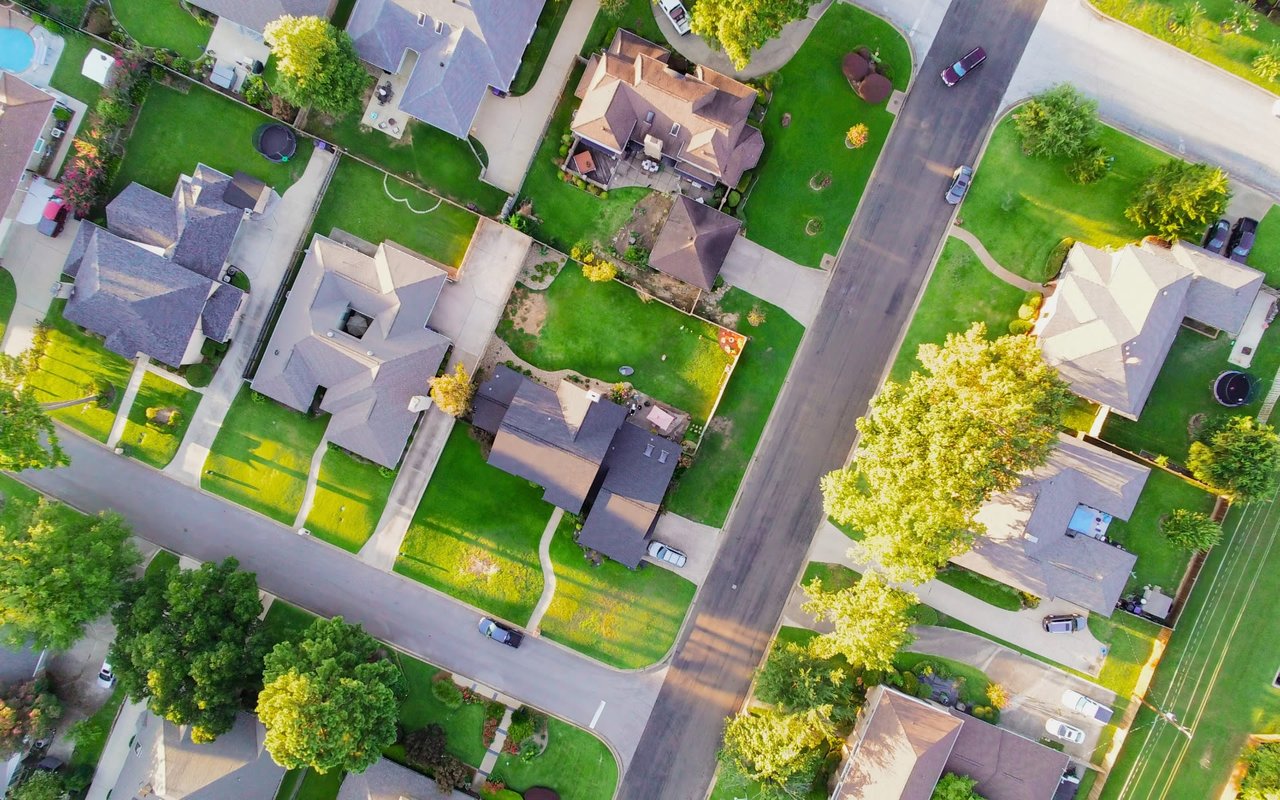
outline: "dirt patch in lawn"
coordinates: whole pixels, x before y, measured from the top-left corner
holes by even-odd
[[[531,336],[537,336],[545,323],[548,311],[548,306],[545,296],[541,293],[517,289],[512,295],[513,307],[511,313],[511,321],[516,330]]]
[[[465,571],[469,574],[484,577],[491,577],[499,572],[499,565],[493,560],[487,557],[476,555],[471,555],[466,562]]]
[[[673,203],[673,198],[659,192],[653,192],[642,198],[633,208],[631,219],[613,236],[612,243],[618,253],[624,253],[629,245],[634,245],[651,250],[663,223],[667,216]]]

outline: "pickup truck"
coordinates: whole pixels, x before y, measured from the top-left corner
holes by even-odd
[[[1112,709],[1102,705],[1096,701],[1072,690],[1065,690],[1062,699],[1063,707],[1089,718],[1095,719],[1103,723],[1108,723],[1113,715]]]

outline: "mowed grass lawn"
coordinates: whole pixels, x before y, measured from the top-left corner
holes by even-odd
[[[796,55],[775,75],[773,95],[762,130],[766,146],[757,171],[757,181],[742,211],[747,237],[801,264],[816,267],[824,254],[836,254],[889,131],[893,118],[884,104],[872,106],[858,98],[843,75],[842,58],[861,45],[878,54],[896,89],[905,90],[910,77],[911,57],[907,42],[895,28],[877,16],[849,4],[837,3],[828,9]],[[846,133],[856,123],[869,127],[868,145],[856,150],[845,147]],[[818,173],[830,177],[830,185],[816,192],[809,183]],[[805,231],[810,219],[821,220],[821,231],[812,237]],[[783,114],[790,114],[789,126],[782,127]]]
[[[204,466],[201,482],[203,488],[287,525],[292,525],[300,509],[312,458],[328,423],[328,417],[311,418],[257,394],[246,385],[241,389],[224,419]]]
[[[59,58],[50,81],[52,87],[77,99],[92,107],[102,92],[103,86],[82,74],[83,62],[90,51],[97,43],[87,35],[65,29],[59,32],[65,43],[64,50]]]
[[[1165,630],[1155,623],[1116,609],[1110,618],[1091,613],[1088,618],[1088,628],[1095,638],[1106,646],[1108,651],[1101,670],[1095,681],[1100,685],[1117,693],[1117,706],[1128,705],[1120,701],[1133,696],[1142,670],[1155,651],[1161,632]]]
[[[497,331],[519,357],[544,370],[570,369],[607,382],[621,380],[618,369],[625,365],[635,369],[628,379],[639,390],[689,413],[700,423],[708,419],[732,358],[718,344],[719,327],[681,313],[659,302],[642,302],[634,289],[616,281],[594,283],[586,279],[576,263],[562,270],[548,289],[525,302],[545,302],[546,318],[536,335],[516,329],[508,316],[500,323]],[[522,294],[513,296],[507,310],[515,309]]]
[[[1274,287],[1280,285],[1280,205],[1274,205],[1260,221],[1254,247],[1248,258],[1248,265],[1266,274],[1265,284]]]
[[[965,227],[978,237],[998,263],[1017,274],[1039,283],[1051,278],[1047,264],[1051,251],[1066,236],[1096,246],[1117,246],[1139,239],[1144,232],[1125,218],[1124,211],[1153,168],[1169,160],[1170,156],[1116,129],[1102,126],[1099,141],[1115,158],[1112,170],[1102,179],[1086,186],[1073,182],[1065,171],[1067,160],[1033,158],[1023,155],[1011,115],[1007,115],[997,126],[975,174],[974,182],[961,210]]]
[[[1125,592],[1141,592],[1145,585],[1159,585],[1170,597],[1175,594],[1190,559],[1190,553],[1171,544],[1160,530],[1160,519],[1179,508],[1210,514],[1215,501],[1211,494],[1173,474],[1160,469],[1153,468],[1137,505],[1128,522],[1116,518],[1109,524],[1107,537],[1137,555],[1137,561]]]
[[[8,323],[16,303],[16,286],[13,276],[8,270],[0,268],[0,340],[2,340],[7,329]]]
[[[245,107],[208,89],[193,84],[187,94],[153,83],[141,110],[133,132],[126,143],[126,151],[111,194],[112,198],[131,182],[137,182],[169,197],[180,175],[190,173],[199,162],[229,175],[243,171],[261,180],[281,194],[304,172],[313,148],[311,141],[300,139],[295,157],[284,165],[268,161],[253,148],[252,137],[257,128],[273,119],[262,113]]]
[[[333,228],[340,228],[375,245],[390,239],[410,249],[450,265],[459,266],[478,223],[478,216],[464,209],[454,206],[351,158],[342,158],[314,219],[313,232],[329,236]],[[392,199],[384,185],[384,178],[394,197],[409,201],[410,206]],[[428,213],[414,213],[434,208]]]
[[[320,465],[313,504],[304,523],[313,536],[353,553],[357,553],[375,530],[395,478],[394,471],[386,470],[373,463],[358,458],[330,443]]]
[[[479,442],[471,437],[469,425],[455,425],[412,522],[394,570],[488,612],[522,625],[529,618],[544,585],[537,553],[539,539],[554,509],[542,499],[542,490],[523,479],[507,474],[484,463]]]
[[[119,22],[131,36],[145,46],[171,49],[181,55],[193,60],[201,55],[212,34],[212,26],[203,23],[181,6],[178,0],[112,0],[111,9]]]
[[[948,238],[919,304],[907,330],[890,372],[890,379],[899,382],[905,381],[911,373],[920,369],[917,351],[922,343],[942,344],[948,334],[965,332],[974,322],[986,322],[989,335],[994,338],[1008,333],[1008,323],[1016,318],[1019,307],[1028,296],[1024,291],[1001,280],[986,269],[970,247],[958,239]]]
[[[751,457],[760,439],[804,332],[804,327],[781,309],[733,287],[720,301],[721,310],[739,314],[738,330],[750,337],[735,368],[711,423],[706,429],[691,467],[681,472],[668,495],[668,508],[673,512],[716,527],[723,525]],[[756,328],[746,322],[747,314],[756,306],[765,314],[765,322]]]
[[[138,393],[130,410],[120,444],[129,456],[157,468],[164,468],[175,455],[191,420],[203,395],[148,371],[144,376]],[[150,423],[145,415],[148,408],[176,410],[177,418],[170,424]]]
[[[101,342],[62,317],[66,300],[54,300],[45,318],[48,329],[48,340],[38,361],[37,370],[28,377],[27,384],[41,403],[53,403],[80,398],[92,393],[94,381],[105,381],[114,389],[109,402],[103,406],[93,401],[50,412],[52,417],[87,435],[104,443],[107,439],[133,368],[132,363],[106,349]]]
[[[519,793],[537,785],[552,789],[564,800],[610,800],[614,795],[618,779],[617,763],[606,745],[591,733],[552,717],[548,723],[548,744],[543,754],[526,763],[520,757],[504,754],[500,756],[490,779],[504,783]]]
[[[594,566],[584,558],[584,551],[574,540],[574,523],[566,517],[560,524],[554,536],[550,550],[556,578],[555,594],[541,625],[542,635],[612,666],[627,669],[641,668],[655,663],[664,657],[674,642],[696,589],[695,585],[672,571],[647,563],[633,571],[607,558],[600,566]]]
[[[275,800],[334,800],[337,796],[346,773],[340,770],[333,770],[326,774],[322,774],[310,769],[295,769],[286,773],[275,796]]]
[[[526,94],[537,82],[566,15],[572,3],[571,0],[546,0],[529,43],[526,45],[520,65],[510,87],[510,95],[515,96]]]

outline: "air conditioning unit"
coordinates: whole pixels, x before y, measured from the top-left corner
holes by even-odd
[[[586,391],[586,396],[589,401],[595,403],[600,401],[601,396],[598,392],[594,391]]]

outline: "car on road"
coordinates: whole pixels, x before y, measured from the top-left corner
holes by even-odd
[[[64,228],[69,211],[68,207],[60,198],[54,198],[47,203],[43,211],[41,218],[37,224],[37,232],[52,238],[58,236]]]
[[[950,66],[942,71],[941,76],[945,85],[949,87],[954,86],[970,72],[985,61],[988,56],[982,47],[975,47]]]
[[[1203,240],[1203,248],[1211,252],[1221,255],[1226,253],[1230,233],[1231,223],[1226,219],[1218,219],[1208,230]]]
[[[1051,614],[1045,616],[1042,621],[1042,628],[1049,633],[1069,633],[1078,631],[1086,628],[1086,620],[1084,616],[1077,614]]]
[[[683,567],[686,563],[686,555],[682,552],[660,542],[655,540],[650,542],[647,548],[648,555],[653,558],[673,565],[678,568]]]
[[[688,13],[680,0],[658,0],[658,4],[681,36],[687,34],[691,31],[691,25]]]
[[[1241,217],[1236,222],[1231,231],[1228,257],[1232,260],[1245,264],[1254,244],[1258,222],[1255,218]]]
[[[523,639],[523,634],[518,631],[503,625],[485,616],[479,623],[479,632],[489,638],[513,648],[519,648]]]
[[[104,660],[97,677],[97,684],[99,688],[110,689],[115,685],[116,681],[110,662]]]
[[[962,165],[953,172],[952,181],[945,197],[948,204],[957,205],[963,200],[971,183],[973,175],[973,168],[967,165]]]
[[[1045,730],[1052,736],[1076,744],[1082,744],[1085,739],[1085,735],[1082,730],[1056,719],[1051,718],[1045,721]]]
[[[1062,703],[1065,708],[1087,717],[1099,720],[1104,723],[1109,722],[1113,714],[1111,709],[1084,695],[1069,689],[1062,694]]]

